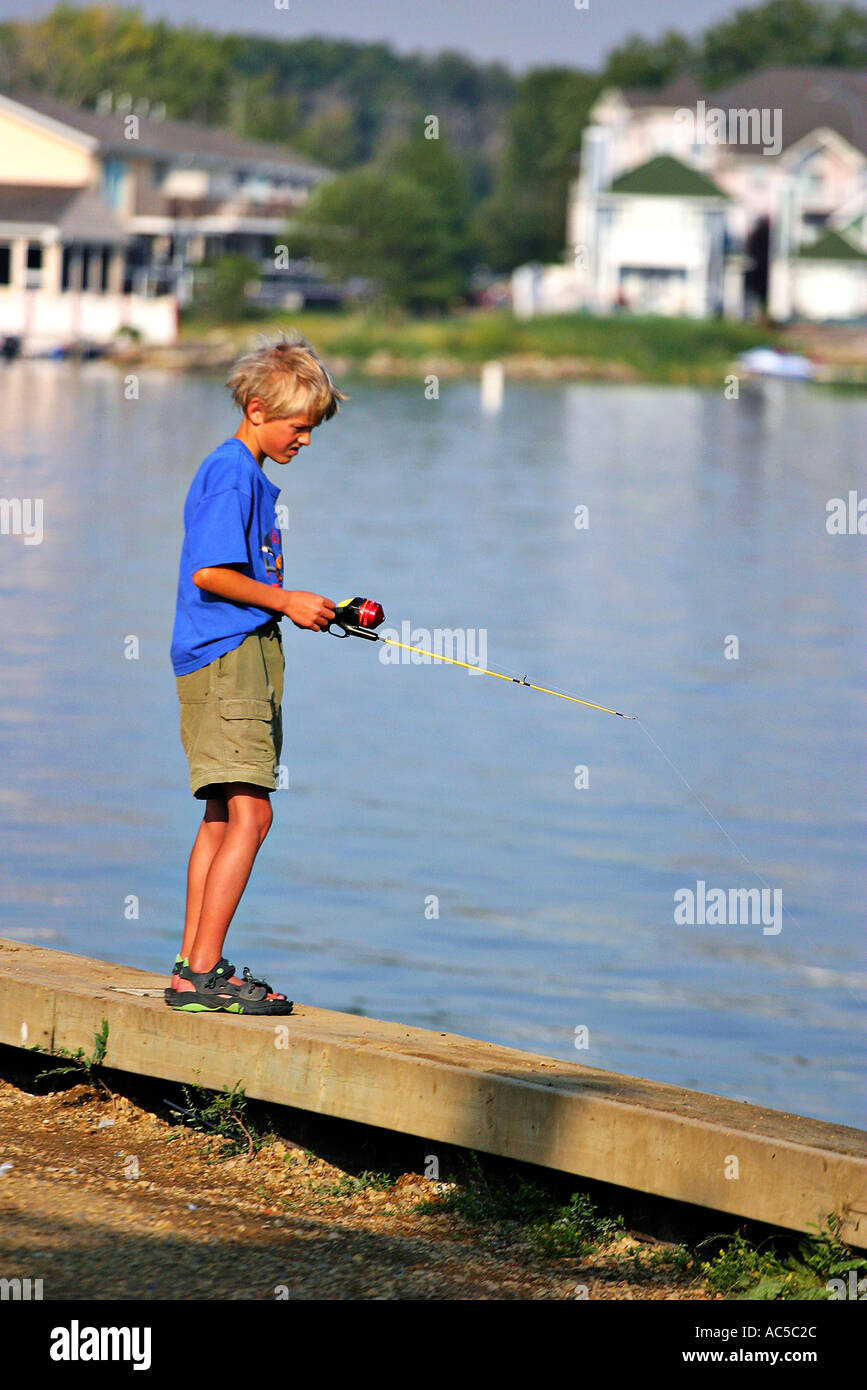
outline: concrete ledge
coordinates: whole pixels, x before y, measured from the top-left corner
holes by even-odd
[[[0,939],[0,1044],[91,1050],[103,1018],[110,1024],[106,1065],[129,1072],[218,1089],[240,1082],[250,1097],[507,1157],[807,1233],[833,1211],[843,1217],[841,1235],[849,1244],[867,1249],[867,1132],[446,1034],[298,1005],[289,1019],[262,1019],[173,1013],[161,999],[167,979],[130,968]],[[726,1178],[735,1157],[740,1176]]]

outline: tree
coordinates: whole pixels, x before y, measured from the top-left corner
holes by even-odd
[[[732,19],[707,31],[701,44],[702,72],[707,86],[723,85],[752,70],[769,67],[793,65],[811,65],[864,66],[867,62],[867,12],[851,5],[833,6],[810,0],[772,0],[756,9],[740,9]]]
[[[230,322],[242,319],[251,313],[251,305],[247,297],[248,286],[259,279],[259,269],[255,260],[248,256],[228,253],[204,267],[195,301],[198,310],[220,322]]]
[[[453,151],[446,137],[440,132],[436,138],[427,138],[424,130],[419,128],[408,140],[393,143],[385,149],[376,162],[376,167],[385,174],[410,180],[428,193],[442,217],[445,229],[444,257],[454,268],[456,273],[466,277],[478,260],[480,248],[470,233],[470,221],[472,206],[469,175],[465,164]]]
[[[484,246],[487,260],[495,270],[506,271],[527,260],[551,261],[560,259],[565,244],[567,195],[570,182],[576,177],[582,132],[601,86],[599,77],[565,69],[545,69],[532,72],[522,81],[510,116],[508,137],[491,195],[479,206],[472,226]]]
[[[694,43],[676,31],[669,31],[659,40],[649,41],[634,35],[609,53],[604,71],[606,85],[655,89],[663,86],[682,71],[691,74],[701,88],[710,91],[752,71],[775,66],[806,65],[848,67],[867,66],[867,14],[858,6],[826,4],[816,0],[770,0],[761,6],[739,8],[731,18],[711,27]]]
[[[609,54],[604,71],[606,84],[623,89],[638,88],[656,89],[664,86],[680,73],[693,71],[699,63],[698,50],[682,34],[670,30],[658,41],[648,41],[634,34]]]
[[[445,307],[460,291],[463,279],[449,254],[449,227],[445,216],[425,188],[405,176],[391,175],[369,166],[340,176],[319,186],[285,233],[291,255],[306,255],[338,279],[362,275],[375,283],[380,301],[387,306],[422,311]]]

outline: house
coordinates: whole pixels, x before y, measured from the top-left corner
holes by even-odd
[[[108,343],[125,327],[150,342],[169,343],[175,340],[177,328],[177,305],[173,295],[152,298],[124,293],[126,235],[119,221],[92,185],[49,185],[0,183],[0,338],[22,340],[30,350],[76,343]]]
[[[789,67],[753,73],[713,95],[713,105],[734,117],[757,110],[776,114],[776,144],[742,138],[715,146],[717,181],[733,196],[739,212],[733,231],[750,259],[746,285],[747,306],[765,304],[770,317],[782,322],[798,316],[813,319],[855,319],[863,315],[867,267],[855,258],[842,276],[824,279],[833,297],[825,303],[813,297],[806,301],[795,297],[795,287],[805,279],[801,273],[802,252],[836,224],[838,213],[867,187],[867,70]]]
[[[191,298],[193,268],[209,257],[233,251],[272,261],[285,223],[330,172],[269,143],[241,139],[216,128],[166,120],[163,109],[106,94],[93,112],[41,94],[0,95],[0,334],[23,336],[35,347],[81,339],[104,343],[125,325],[154,342],[172,342],[176,336],[178,306]]]
[[[724,249],[727,195],[704,174],[670,154],[659,155],[614,178],[594,201],[594,292],[600,300],[638,313],[708,317],[722,312],[724,296]]]
[[[701,94],[692,79],[682,76],[658,92],[605,90],[595,104],[583,135],[579,175],[569,192],[563,265],[519,269],[514,278],[516,312],[526,314],[578,308],[597,313],[624,311],[697,316],[751,317],[762,308],[779,321],[794,317],[850,319],[864,315],[867,265],[832,238],[823,257],[808,255],[807,248],[834,230],[854,252],[867,249],[867,71],[791,67],[758,71],[716,93]]]
[[[804,318],[824,321],[867,317],[867,253],[838,231],[832,229],[825,232],[814,241],[801,247],[791,262],[790,298],[794,314]]]

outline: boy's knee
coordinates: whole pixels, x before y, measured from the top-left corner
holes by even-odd
[[[266,801],[261,804],[258,814],[259,843],[262,844],[270,829],[273,822],[273,810],[270,801]]]
[[[269,795],[246,784],[238,784],[229,789],[228,799],[230,808],[229,815],[231,823],[247,832],[252,831],[257,835],[259,844],[263,842],[271,826],[273,819],[273,812]]]

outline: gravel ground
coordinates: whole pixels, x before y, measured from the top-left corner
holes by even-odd
[[[0,1277],[42,1278],[45,1300],[167,1299],[172,1300],[432,1300],[711,1299],[693,1275],[652,1265],[669,1246],[646,1237],[626,1236],[597,1254],[579,1259],[546,1259],[492,1225],[476,1228],[454,1212],[420,1213],[413,1207],[437,1196],[441,1186],[415,1173],[403,1173],[387,1191],[366,1187],[346,1193],[353,1181],[344,1169],[284,1140],[269,1141],[255,1156],[221,1158],[222,1140],[194,1132],[121,1095],[109,1098],[84,1085],[36,1097],[0,1079]],[[640,1277],[633,1268],[636,1256],[645,1267]]]

